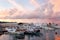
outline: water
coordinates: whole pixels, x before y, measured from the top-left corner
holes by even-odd
[[[43,35],[39,37],[40,36],[34,36],[26,35],[24,39],[16,39],[17,40],[60,40],[60,30],[59,32],[60,28],[59,30],[56,30],[56,31],[58,34],[56,36],[55,31],[52,31],[41,30],[41,32]],[[0,40],[15,40],[15,37],[14,39],[13,36],[6,34],[4,34],[0,36]]]

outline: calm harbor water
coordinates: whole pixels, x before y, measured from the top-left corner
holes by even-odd
[[[30,36],[26,35],[24,39],[16,39],[19,40],[60,40],[60,29],[56,30],[57,34],[55,34],[55,31],[51,31],[41,30],[41,32],[43,35],[39,37],[40,36]],[[13,38],[13,36],[6,34],[4,34],[0,36],[0,40],[15,40],[15,38]]]

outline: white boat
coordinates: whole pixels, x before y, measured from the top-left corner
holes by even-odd
[[[33,32],[35,30],[31,28],[30,28],[25,31],[29,32]]]
[[[60,26],[56,25],[58,26],[52,24],[51,27],[48,27],[47,24],[43,24],[43,25],[39,27],[46,30],[53,30],[60,29]]]
[[[17,30],[14,28],[4,28],[9,32],[15,32]]]

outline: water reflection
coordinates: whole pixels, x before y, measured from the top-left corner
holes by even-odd
[[[12,39],[12,37],[8,35],[4,35],[6,34],[0,36],[0,40],[8,40]]]
[[[0,38],[0,40],[19,40],[17,39],[12,37],[14,36],[4,34],[4,36],[3,34]],[[21,40],[40,40],[40,37],[36,36],[38,37],[34,36],[26,35],[24,39],[18,39]]]
[[[0,40],[60,40],[60,31],[58,30],[56,30],[56,31],[58,34],[56,36],[55,31],[52,31],[41,30],[41,33],[44,35],[38,36],[25,35],[25,38],[23,39],[18,39],[14,38],[14,36],[6,34],[0,36]]]

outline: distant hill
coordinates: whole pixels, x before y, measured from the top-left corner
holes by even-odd
[[[17,23],[15,22],[4,22],[0,21],[0,23]]]

